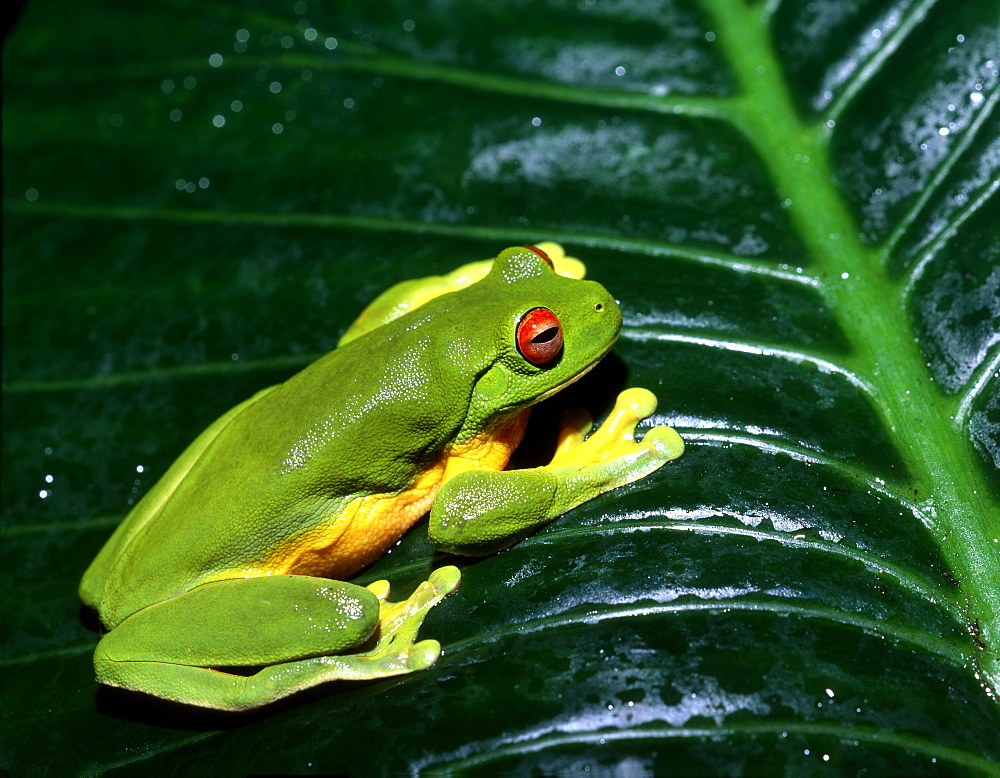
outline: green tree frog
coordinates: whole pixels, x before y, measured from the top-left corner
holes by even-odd
[[[683,453],[683,443],[673,428],[656,426],[636,441],[636,424],[655,410],[655,397],[644,389],[625,390],[605,423],[593,433],[590,416],[578,411],[565,417],[556,455],[544,468],[503,470],[523,433],[529,407],[585,374],[611,349],[623,323],[617,303],[601,285],[582,279],[583,265],[554,244],[506,249],[494,261],[467,265],[447,276],[405,282],[383,293],[345,334],[337,348],[284,383],[265,389],[223,415],[193,442],[125,519],[86,571],[80,586],[81,600],[96,609],[107,631],[96,648],[94,662],[99,682],[201,707],[233,711],[256,708],[328,680],[383,678],[426,668],[438,660],[438,641],[415,639],[427,611],[459,584],[457,567],[439,567],[406,601],[389,603],[385,580],[363,587],[344,580],[379,558],[429,509],[429,540],[436,549],[462,555],[486,555],[512,545],[552,519],[597,495],[643,477]]]

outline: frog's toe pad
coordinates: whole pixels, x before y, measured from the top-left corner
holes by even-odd
[[[386,601],[390,592],[390,583],[386,580],[380,580],[369,584],[366,588],[373,593],[380,602]]]
[[[642,439],[642,445],[651,447],[664,462],[671,461],[680,457],[684,450],[684,442],[674,428],[665,426],[659,426],[648,431]]]
[[[442,598],[456,589],[459,585],[461,581],[461,571],[455,566],[449,565],[434,570],[428,578],[427,582],[433,585],[438,599]]]
[[[407,656],[407,666],[410,671],[419,671],[427,668],[434,664],[440,656],[441,652],[441,648],[440,644],[437,640],[429,639],[418,642],[409,649]]]
[[[643,476],[681,455],[684,449],[683,441],[673,428],[662,426],[648,430],[640,442],[636,440],[636,428],[641,421],[655,412],[657,403],[655,395],[646,389],[632,388],[620,393],[612,410],[602,425],[585,438],[585,433],[591,425],[587,414],[571,413],[565,417],[558,450],[549,467],[581,469],[617,461],[627,470],[635,473],[634,478],[622,481],[618,485]]]
[[[460,571],[455,566],[445,566],[434,571],[427,580],[420,584],[406,600],[394,603],[380,598],[379,626],[375,646],[366,654],[373,658],[395,655],[405,660],[406,671],[424,669],[437,660],[441,651],[440,644],[432,639],[416,643],[417,632],[429,610],[458,586],[461,579]],[[380,592],[373,590],[377,597]]]

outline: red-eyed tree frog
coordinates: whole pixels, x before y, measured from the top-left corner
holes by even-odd
[[[344,581],[380,557],[428,510],[430,541],[435,548],[460,555],[486,555],[506,548],[570,509],[606,491],[642,478],[683,453],[683,442],[671,427],[654,427],[637,442],[635,426],[655,410],[655,397],[643,388],[624,391],[604,424],[592,433],[591,418],[580,410],[565,417],[556,455],[546,467],[503,470],[523,433],[530,407],[587,373],[612,347],[621,329],[622,315],[614,299],[555,244],[505,249],[494,261],[467,265],[447,276],[404,282],[382,294],[346,333],[337,348],[282,384],[262,390],[218,419],[193,442],[125,519],[86,571],[79,590],[84,603],[96,609],[106,630],[93,658],[99,682],[201,707],[235,711],[256,708],[328,680],[378,678],[422,670],[441,654],[437,640],[414,641],[426,612],[459,585],[457,567],[441,566],[405,601],[390,604],[385,580],[364,587]]]

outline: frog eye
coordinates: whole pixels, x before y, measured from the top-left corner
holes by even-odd
[[[549,266],[549,267],[554,269],[554,265],[552,260],[545,252],[538,248],[534,246],[530,245],[526,245],[522,247],[527,249],[535,254],[545,261]]]
[[[536,307],[524,314],[517,326],[516,335],[517,348],[521,354],[529,363],[539,366],[545,365],[553,361],[561,351],[563,343],[563,334],[561,325],[555,314],[547,308]]]

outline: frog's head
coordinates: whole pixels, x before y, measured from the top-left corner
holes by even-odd
[[[555,393],[587,372],[611,349],[621,329],[622,319],[618,305],[604,287],[595,282],[565,277],[556,273],[549,258],[541,251],[532,247],[514,247],[501,252],[485,278],[459,293],[466,296],[463,307],[474,314],[474,327],[486,336],[478,345],[488,347],[481,354],[472,392],[465,431],[476,431],[498,415],[532,405]]]

